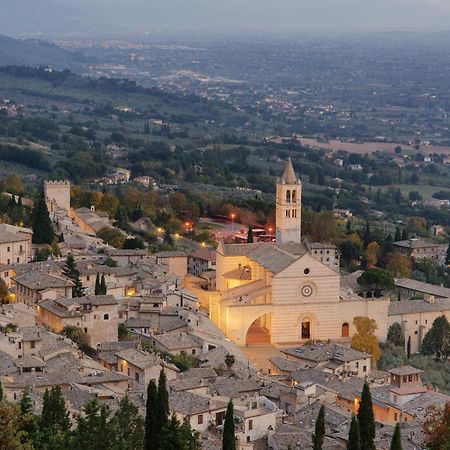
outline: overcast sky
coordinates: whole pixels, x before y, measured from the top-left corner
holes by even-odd
[[[450,0],[51,0],[95,15],[100,14],[104,18],[129,27],[152,30],[182,31],[186,30],[213,31],[282,31],[297,32],[314,30],[319,31],[428,30],[450,30]]]

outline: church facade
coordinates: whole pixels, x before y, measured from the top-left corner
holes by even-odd
[[[387,331],[387,322],[389,299],[363,299],[348,289],[341,289],[338,253],[332,244],[301,242],[301,182],[295,173],[290,159],[282,176],[276,183],[276,243],[261,242],[248,244],[229,244],[219,243],[216,256],[217,291],[210,293],[209,302],[210,318],[224,333],[238,345],[270,343],[279,346],[302,344],[312,340],[323,340],[344,341],[350,339],[355,330],[352,322],[355,316],[367,316],[376,320],[378,325],[377,336],[384,341]]]

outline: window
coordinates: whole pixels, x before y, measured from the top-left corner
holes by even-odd
[[[418,333],[417,329],[414,333],[416,336]]]
[[[304,274],[307,275],[310,273],[310,269],[309,268],[305,268],[304,270]]]
[[[367,366],[363,366],[363,372],[367,372]]]
[[[253,429],[253,420],[249,420],[248,424],[249,428],[249,431]]]
[[[292,191],[292,195],[291,199],[292,203],[296,203],[297,201],[297,199],[296,190],[294,190]]]
[[[16,259],[18,264],[19,262],[20,264],[20,258],[18,257]]]
[[[138,382],[140,381],[140,376],[138,372],[135,372],[135,381]]]
[[[127,371],[128,376],[130,376],[130,372],[131,372],[130,368],[128,366]]]
[[[203,414],[199,414],[197,417],[198,421],[197,419],[198,425],[199,425],[203,424],[203,420],[204,420]]]
[[[310,339],[311,335],[310,330],[310,322],[308,321],[304,321],[306,322],[302,322],[301,327],[301,338],[304,339]]]
[[[342,324],[341,337],[347,338],[348,336],[349,338],[349,325],[348,323],[344,323]]]
[[[23,245],[20,245],[20,251],[22,254],[23,250]]]
[[[10,246],[7,247],[7,252],[10,252]]]
[[[357,361],[356,364],[356,368],[359,369],[359,361]]]
[[[109,315],[107,312],[105,315],[104,313],[103,319],[105,320],[109,320]]]
[[[35,347],[35,341],[31,341],[30,344],[30,346],[33,350]]]
[[[258,403],[256,402],[252,402],[251,407],[251,409],[257,409],[258,405]]]
[[[291,203],[291,194],[290,190],[287,190],[286,195],[286,201],[287,203]]]
[[[394,413],[394,420],[397,421],[397,413]]]

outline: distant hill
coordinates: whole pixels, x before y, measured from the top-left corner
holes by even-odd
[[[67,51],[53,44],[47,42],[36,40],[22,40],[14,39],[0,34],[0,66],[15,65],[20,65],[35,66],[48,65],[57,68],[70,68],[74,71],[81,63],[86,61],[85,57],[80,54]]]

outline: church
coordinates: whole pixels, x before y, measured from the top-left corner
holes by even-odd
[[[348,342],[354,332],[353,320],[354,316],[367,316],[376,320],[378,324],[377,336],[384,341],[387,331],[387,322],[389,299],[363,299],[349,289],[341,288],[341,277],[339,269],[339,257],[336,247],[332,244],[301,242],[301,227],[302,185],[289,158],[283,174],[276,183],[276,242],[262,242],[243,244],[231,244],[219,243],[216,258],[216,291],[209,293],[209,311],[211,320],[231,339],[239,346],[268,343],[278,346],[298,345],[313,340]]]

